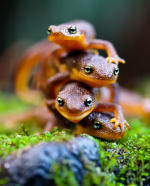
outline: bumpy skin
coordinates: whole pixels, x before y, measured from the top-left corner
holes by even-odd
[[[59,44],[63,48],[68,52],[76,50],[85,50],[85,49],[87,46],[87,42],[88,42],[95,37],[95,30],[93,26],[93,25],[86,21],[74,21],[66,23],[57,26],[51,25],[48,29],[49,35],[48,37],[49,41]],[[68,29],[72,27],[73,26],[75,26],[77,30],[76,29],[76,33],[71,34]]]
[[[15,90],[18,96],[24,100],[35,103],[41,100],[41,93],[38,91],[34,91],[28,86],[32,72],[32,71],[36,66],[40,66],[40,68],[48,67],[51,60],[52,54],[55,51],[61,51],[60,46],[59,46],[54,43],[49,43],[49,42],[45,40],[36,44],[30,48],[26,51],[25,52],[18,61],[19,67],[15,72]],[[42,89],[46,88],[45,87],[45,80],[47,76],[48,73],[49,77],[53,75],[54,74],[56,70],[55,69],[51,70],[52,69],[47,70],[47,69],[43,71],[42,70],[38,70],[39,76],[38,74],[35,78],[36,83],[38,82],[35,87],[39,87]],[[88,39],[89,36],[90,38],[95,36],[95,31],[93,27],[90,23],[82,21],[76,21],[77,24],[79,24],[80,28],[86,28],[84,29],[84,33]],[[43,76],[43,72],[47,74]],[[42,66],[38,64],[45,64]],[[60,26],[61,30],[63,26]],[[57,65],[57,68],[59,68],[59,65]]]
[[[112,63],[108,63],[106,59],[102,56],[97,55],[90,51],[88,52],[76,52],[72,53],[61,59],[61,63],[66,65],[67,70],[70,72],[70,79],[79,81],[84,83],[92,87],[101,87],[113,84],[114,83],[115,83],[118,77],[118,73],[116,75],[115,72],[118,68],[118,72],[119,72],[118,66],[116,64]],[[91,72],[86,72],[86,67],[90,68],[91,70]]]
[[[105,50],[108,55],[108,59],[106,59],[110,62],[113,62],[118,64],[118,62],[125,63],[125,61],[119,57],[112,43],[104,40],[97,39],[93,39],[95,35],[92,25],[87,22],[83,21],[74,21],[76,22],[72,22],[56,26],[52,25],[48,28],[49,32],[49,36],[48,37],[49,41],[59,44],[64,50],[65,51],[69,52],[72,51],[83,50],[81,51],[92,49]],[[63,50],[62,50],[58,52],[58,58],[61,54],[61,52],[63,52]]]
[[[109,140],[117,140],[121,138],[125,133],[125,125],[123,125],[121,129],[119,126],[116,128],[112,127],[114,126],[112,122],[109,121],[113,118],[113,115],[109,113],[102,113],[93,111],[89,116],[84,119],[78,124],[77,123],[75,130],[74,128],[74,133],[76,134],[80,134],[85,133],[95,137],[101,138]]]
[[[29,111],[15,115],[11,115],[0,118],[0,123],[5,123],[5,127],[12,128],[14,128],[17,123],[34,120],[39,125],[43,128],[44,126],[44,133],[51,130],[53,127],[66,128],[71,129],[73,133],[78,135],[83,133],[88,134],[95,137],[110,140],[117,140],[121,138],[125,133],[125,126],[124,124],[122,128],[122,132],[120,126],[116,128],[112,127],[114,126],[112,122],[109,121],[114,117],[113,114],[109,113],[102,113],[94,111],[78,123],[75,124],[69,121],[62,116],[55,108],[56,107],[52,107],[49,111],[46,106],[45,106],[35,109],[33,109]]]
[[[53,127],[57,126],[61,128],[71,128],[74,134],[81,134],[85,133],[95,137],[101,138],[109,140],[117,140],[124,136],[125,132],[125,127],[126,127],[123,123],[122,127],[118,126],[115,129],[113,124],[111,121],[112,117],[113,119],[113,114],[111,113],[102,113],[94,111],[91,113],[89,115],[79,122],[75,124],[67,120],[62,116],[60,114],[54,107],[52,110],[56,117],[54,121],[48,123],[45,128],[43,132],[50,131]]]
[[[61,85],[58,90],[52,91],[53,89],[49,89],[52,90],[49,92],[47,92],[47,98],[49,99],[48,104],[50,108],[53,104],[62,116],[63,116],[70,121],[76,123],[83,119],[84,118],[92,112],[95,107],[95,97],[93,93],[91,88],[83,84],[76,82],[71,82],[66,84],[62,87]],[[60,99],[63,101],[63,105],[60,105],[58,100]],[[85,103],[87,102],[85,101],[90,100],[90,104]],[[53,81],[54,83],[55,85],[55,81]]]
[[[118,77],[119,69],[116,64],[110,63],[108,63],[104,57],[94,54],[90,51],[88,52],[77,52],[70,54],[65,57],[61,58],[62,65],[66,64],[66,68],[65,72],[61,72],[56,74],[56,75],[51,78],[49,78],[47,85],[47,89],[48,95],[50,91],[51,92],[51,96],[57,89],[58,85],[62,84],[61,86],[67,82],[74,80],[84,83],[90,86],[91,87],[99,87],[108,86],[108,90],[110,91],[110,101],[115,102],[117,96],[116,91],[117,88],[113,85],[116,81]],[[91,72],[86,71],[86,67],[90,68]]]
[[[90,97],[89,96],[93,99],[92,93],[91,95],[92,89],[87,88],[86,86],[86,90],[86,92],[84,87],[85,85],[77,83],[69,83],[65,85],[61,91],[59,91],[59,86],[63,80],[62,80],[61,76],[54,77],[50,78],[48,84],[47,98],[50,100],[49,105],[48,103],[50,110],[52,105],[56,105],[55,106],[59,113],[70,121],[76,123],[80,121],[84,118],[89,114],[91,113],[95,106],[95,103],[88,107],[85,104],[85,100]],[[119,126],[121,127],[122,135],[124,130],[123,128],[125,124],[129,129],[129,126],[124,117],[120,106],[116,104],[102,103],[100,103],[96,105],[95,111],[98,112],[110,112],[114,113],[114,118],[110,121],[115,123],[114,125],[114,129],[118,127]],[[61,107],[58,103],[58,99],[60,98],[64,101],[64,105],[62,106]],[[57,97],[57,102],[55,101],[54,97]],[[87,91],[88,90],[90,90],[90,92]],[[94,92],[93,95],[95,95]],[[54,100],[53,102],[51,101]]]
[[[126,126],[129,130],[130,128],[130,127],[126,120],[125,120],[122,110],[123,109],[119,106],[121,105],[109,103],[100,103],[96,105],[95,110],[97,112],[110,112],[114,114],[114,118],[113,118],[109,121],[114,123],[114,124],[113,128],[115,129],[119,126],[120,126],[122,135],[123,135],[124,131],[124,126]]]
[[[51,61],[52,53],[54,54],[57,60],[56,61],[56,65],[59,70],[62,71],[63,69],[59,62],[59,58],[62,53],[64,53],[64,49],[62,49],[54,43],[49,43],[49,44],[45,41],[43,41],[30,48],[22,57],[19,61],[21,61],[19,67],[20,65],[19,69],[16,74],[15,82],[15,86],[16,92],[19,96],[20,97],[28,101],[33,100],[33,102],[37,101],[41,96],[41,94],[37,91],[32,91],[28,86],[28,85],[30,78],[31,73],[33,69],[36,65],[42,64],[37,74],[40,74],[35,77],[36,87],[41,88],[43,91],[45,88],[45,82],[48,76],[50,76],[49,77],[55,73],[56,73],[56,70],[50,70],[54,68],[52,68],[48,70],[50,61]],[[86,49],[85,45],[84,48],[80,47],[86,40],[86,46],[88,41],[91,41],[91,44],[88,46],[93,46],[90,48],[105,49],[106,49],[109,57],[115,57],[118,61],[117,55],[112,45],[107,42],[105,42],[101,40],[101,44],[99,46],[99,42],[95,40],[95,42],[91,39],[95,37],[95,32],[93,27],[90,23],[83,21],[75,21],[73,22],[72,22],[57,26],[52,26],[50,27],[51,33],[49,37],[50,40],[53,36],[53,39],[59,40],[55,42],[59,44],[60,44],[62,48],[65,48],[65,52],[73,51],[68,48],[68,47],[72,46],[75,48],[72,50],[77,50]],[[76,34],[71,34],[67,33],[66,29],[71,28],[69,27],[73,25],[77,26],[78,27],[77,32]],[[111,60],[107,58],[108,63],[109,62],[113,62]],[[79,44],[73,44],[75,43],[73,42],[77,43]]]

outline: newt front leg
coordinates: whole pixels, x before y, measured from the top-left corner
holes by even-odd
[[[47,98],[52,99],[54,99],[56,96],[58,92],[59,87],[63,85],[67,82],[68,82],[70,78],[69,79],[70,73],[69,71],[65,71],[67,72],[62,72],[58,73],[54,76],[48,79],[47,84],[47,89],[45,93]]]
[[[59,49],[54,52],[55,60],[55,64],[59,72],[63,72],[67,70],[67,69],[66,65],[62,64],[61,65],[61,60],[59,59],[63,56],[62,55],[66,54],[65,50],[62,48]]]
[[[91,40],[88,47],[90,49],[94,49],[92,48],[100,50],[105,50],[108,56],[107,58],[106,58],[109,63],[114,63],[118,65],[119,62],[125,64],[125,60],[119,57],[112,43],[111,42],[99,39],[95,39]]]
[[[122,109],[121,108],[118,104],[104,103],[100,103],[96,105],[95,110],[97,112],[112,112],[114,114],[114,118],[113,118],[109,121],[115,124],[114,125],[113,128],[116,129],[119,125],[121,129],[121,135],[123,136],[125,132],[124,128],[124,124],[129,130],[130,128],[130,127],[126,120],[125,119],[123,115]]]

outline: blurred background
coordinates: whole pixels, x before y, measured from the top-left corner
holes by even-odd
[[[100,38],[111,41],[115,46],[120,56],[127,61],[126,65],[120,64],[120,75],[119,80],[120,84],[129,87],[133,87],[145,77],[150,77],[150,62],[149,58],[150,52],[150,1],[146,0],[79,0],[54,0],[28,0],[24,1],[18,0],[6,0],[1,2],[0,11],[0,84],[0,89],[12,90],[12,72],[17,58],[23,50],[30,45],[39,41],[47,37],[47,29],[50,24],[59,24],[76,19],[83,19],[91,22],[96,29],[97,34],[97,38]]]

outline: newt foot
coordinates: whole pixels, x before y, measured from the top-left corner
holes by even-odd
[[[118,120],[119,119],[113,118],[109,121],[113,123],[114,123],[113,129],[115,129],[119,126],[121,130],[121,136],[123,136],[125,131],[124,128],[124,123],[120,123],[122,122]]]
[[[113,118],[109,121],[113,123],[114,123],[113,129],[115,129],[119,126],[121,128],[121,132],[122,134],[124,130],[124,126],[125,126],[129,129],[127,130],[130,130],[130,126],[127,122],[126,120],[121,121],[115,118]]]
[[[119,62],[123,64],[125,64],[126,63],[124,59],[120,58],[116,58],[108,57],[105,59],[109,62],[107,63],[113,63],[117,65],[118,65]]]

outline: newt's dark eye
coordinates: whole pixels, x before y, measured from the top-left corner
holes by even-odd
[[[84,103],[86,107],[87,106],[91,106],[92,104],[92,97],[91,99],[90,97],[86,99]]]
[[[64,102],[62,98],[58,98],[57,101],[59,105],[59,106],[63,106],[64,104]]]
[[[87,74],[91,74],[93,71],[92,67],[87,65],[84,67],[84,72]]]
[[[75,25],[72,26],[68,28],[68,32],[71,34],[76,34],[77,33],[77,29]]]
[[[118,75],[119,73],[119,68],[118,67],[114,69],[114,75]]]
[[[96,119],[93,123],[93,128],[96,129],[100,129],[102,127],[102,123],[100,121],[96,121]]]
[[[49,27],[47,32],[49,36],[50,33],[51,34],[52,31]]]

